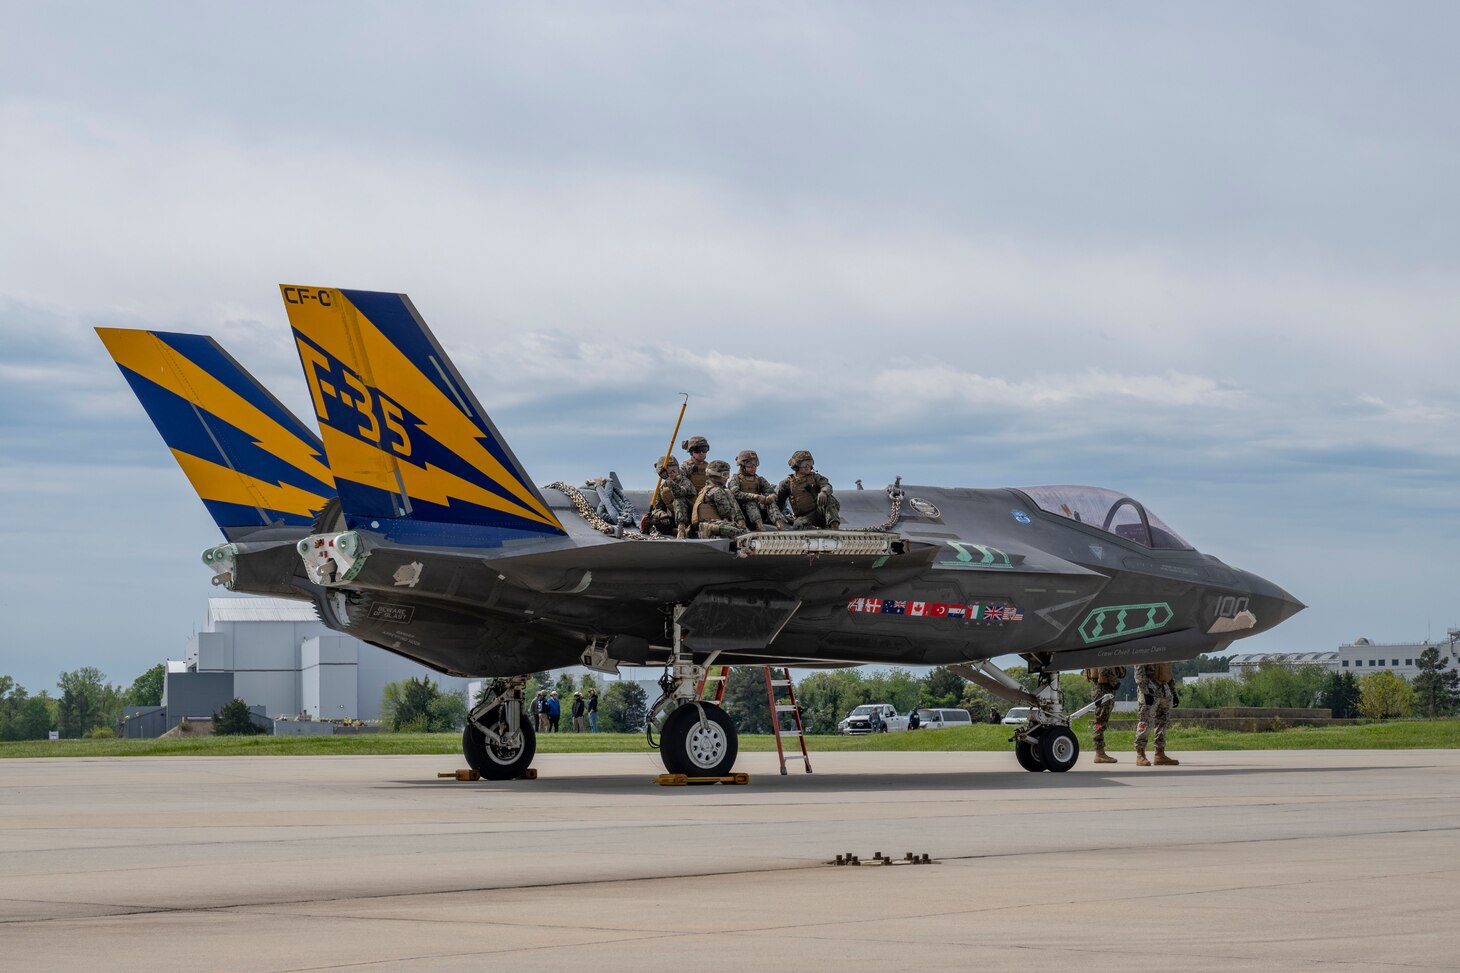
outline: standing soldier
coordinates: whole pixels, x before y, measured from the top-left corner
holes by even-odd
[[[776,504],[775,487],[765,478],[758,474],[759,456],[754,450],[743,450],[735,457],[739,470],[728,478],[726,488],[737,502],[743,512],[747,527],[753,531],[761,531],[767,522],[772,522],[778,529],[785,526],[784,516]]]
[[[1140,704],[1136,740],[1137,766],[1177,766],[1179,762],[1165,754],[1165,742],[1171,711],[1175,703],[1175,687],[1172,663],[1158,663],[1135,666],[1136,693]],[[1154,736],[1154,760],[1148,760],[1145,752],[1148,736]]]
[[[814,459],[808,450],[797,450],[787,462],[794,472],[780,482],[776,494],[776,506],[781,509],[789,502],[793,518],[792,529],[810,529],[821,528],[835,530],[840,528],[839,504],[827,479],[814,470]]]
[[[746,521],[740,506],[732,497],[725,485],[730,471],[729,464],[721,459],[707,464],[707,484],[697,495],[691,522],[698,528],[698,536],[702,538],[726,537],[733,538],[746,532]]]
[[[1092,719],[1092,735],[1096,753],[1093,763],[1102,764],[1119,762],[1114,758],[1106,753],[1104,740],[1106,725],[1114,708],[1114,695],[1126,674],[1126,668],[1121,666],[1084,669],[1082,674],[1093,684],[1092,691],[1096,698],[1109,694],[1110,698],[1095,709]]]
[[[696,494],[690,482],[682,473],[676,458],[669,456],[656,462],[655,467],[661,481],[657,495],[646,518],[646,531],[650,526],[665,536],[673,535],[682,539],[688,536],[691,520],[692,508]]]
[[[571,707],[572,729],[574,733],[583,733],[585,727],[586,705],[581,692],[575,692]]]
[[[682,471],[692,484],[696,494],[705,487],[707,470],[706,459],[709,448],[706,438],[702,436],[693,436],[682,441],[681,447],[689,453],[690,459],[682,465]]]

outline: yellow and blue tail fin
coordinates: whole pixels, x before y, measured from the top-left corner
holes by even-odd
[[[468,547],[497,547],[510,541],[564,535],[564,529],[410,301],[404,294],[285,285],[281,289],[348,526],[379,532],[400,543],[426,543]]]
[[[97,328],[97,333],[225,537],[233,541],[259,528],[282,525],[309,526],[336,491],[321,440],[212,339],[204,336],[145,330]]]

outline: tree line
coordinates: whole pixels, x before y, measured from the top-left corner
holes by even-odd
[[[57,685],[59,696],[52,696],[46,689],[32,695],[9,675],[0,675],[0,741],[46,739],[52,731],[58,731],[61,738],[114,737],[126,707],[161,705],[166,666],[159,663],[138,676],[128,688],[111,684],[96,667],[83,667],[74,671],[61,673]]]
[[[1238,675],[1177,686],[1183,708],[1260,707],[1327,708],[1338,718],[1447,717],[1460,711],[1460,675],[1433,645],[1418,657],[1419,673],[1411,682],[1386,669],[1358,676],[1313,665],[1289,668],[1269,661]],[[161,705],[166,668],[160,663],[143,672],[126,688],[111,684],[95,666],[59,674],[57,697],[44,690],[32,695],[9,675],[0,675],[0,741],[44,739],[54,730],[64,739],[115,736],[127,707]],[[1007,709],[1008,703],[940,666],[920,676],[902,668],[826,670],[802,678],[796,690],[806,733],[835,733],[837,723],[859,704],[888,702],[903,713],[916,707],[967,708],[977,722]],[[463,694],[445,690],[426,677],[387,684],[382,695],[382,729],[398,732],[460,732],[469,706]],[[574,693],[599,689],[599,729],[603,732],[643,732],[649,700],[641,685],[623,679],[600,687],[593,674],[533,672],[526,683],[529,702],[539,690],[556,690],[566,709]],[[770,733],[772,716],[762,667],[732,668],[723,705],[743,733]],[[1077,673],[1062,673],[1060,683],[1067,712],[1089,703],[1092,686]],[[1203,656],[1174,665],[1176,676],[1228,671],[1227,658]],[[235,699],[221,716],[244,725],[248,708]],[[1036,680],[1024,668],[1005,670],[1032,692]],[[1133,671],[1128,671],[1116,698],[1134,699]]]

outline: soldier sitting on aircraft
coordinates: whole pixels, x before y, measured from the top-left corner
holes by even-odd
[[[835,530],[840,528],[839,503],[828,480],[814,470],[814,459],[808,450],[797,450],[787,461],[793,473],[780,482],[776,494],[776,507],[784,509],[788,501],[794,519],[792,529],[812,529],[821,528]]]
[[[702,538],[735,537],[746,532],[746,520],[741,508],[726,488],[726,480],[730,471],[729,464],[721,459],[707,464],[707,484],[697,495],[691,521],[698,529],[698,536]]]
[[[758,454],[752,450],[744,450],[735,457],[740,470],[730,476],[726,484],[726,488],[742,509],[747,527],[753,531],[763,530],[767,522],[772,522],[778,529],[787,526],[784,516],[776,503],[775,488],[768,480],[758,474]]]
[[[703,489],[706,483],[706,459],[709,448],[706,438],[702,436],[693,436],[682,441],[681,448],[685,449],[690,455],[690,459],[682,465],[682,471],[688,479],[697,493]]]
[[[646,518],[647,525],[666,536],[672,533],[680,539],[688,537],[691,522],[692,510],[696,495],[694,488],[681,471],[677,459],[671,455],[655,462],[655,468],[661,480],[657,495]]]

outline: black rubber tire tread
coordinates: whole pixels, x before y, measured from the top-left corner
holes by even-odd
[[[1039,742],[1039,756],[1044,767],[1053,773],[1063,773],[1072,768],[1078,760],[1080,750],[1078,740],[1073,732],[1067,728],[1056,726],[1047,729],[1041,734]],[[1059,750],[1067,753],[1067,759],[1062,760],[1056,755]]]
[[[682,705],[672,711],[664,722],[660,738],[661,759],[668,773],[697,777],[718,777],[730,774],[738,753],[738,734],[729,716],[719,706],[701,702],[706,718],[718,724],[727,736],[726,751],[715,765],[708,767],[697,765],[691,757],[688,749],[691,732],[699,725],[699,710],[693,703]]]
[[[1015,748],[1015,756],[1021,767],[1030,772],[1041,772],[1046,769],[1041,760],[1038,739],[1028,741],[1016,741]]]
[[[524,746],[514,759],[504,760],[489,751],[484,733],[474,725],[468,724],[463,732],[463,754],[469,766],[485,780],[511,780],[519,778],[529,767],[535,755],[536,745],[536,734],[529,715],[524,712],[521,718],[521,727],[524,737]],[[494,708],[484,715],[483,722],[492,723],[498,719],[498,708]]]

